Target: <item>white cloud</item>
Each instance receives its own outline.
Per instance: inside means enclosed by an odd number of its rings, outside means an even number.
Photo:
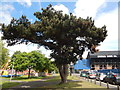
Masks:
[[[74,15],[76,15],[78,17],[87,18],[87,16],[92,17],[94,20],[95,18],[95,25],[98,27],[103,27],[101,26],[105,25],[108,27],[106,28],[108,31],[107,35],[108,33],[108,35],[104,41],[104,42],[101,43],[101,46],[97,47],[101,50],[99,51],[104,50],[117,50],[118,48],[118,9],[113,10],[109,12],[99,13],[99,15],[97,15],[99,10],[106,7],[107,3],[106,5],[107,0],[79,0],[76,2],[76,6],[75,4],[76,8],[74,10]]]
[[[54,9],[58,11],[62,10],[63,12],[63,14],[69,14],[69,12],[68,8],[63,5],[64,4],[61,4],[53,6]]]
[[[95,25],[98,27],[103,27],[101,26],[106,25],[107,28],[106,28],[108,32],[107,35],[108,33],[108,35],[103,43],[102,42],[100,47],[99,45],[99,49],[102,50],[118,50],[118,8],[115,9],[115,10],[105,13],[101,14],[100,17],[98,17],[95,21]]]
[[[12,19],[11,13],[14,9],[15,8],[11,5],[5,4],[4,5],[0,5],[0,23],[2,23],[9,24],[11,19]]]
[[[76,2],[76,6],[75,4],[76,8],[74,10],[74,15],[76,15],[78,17],[87,18],[87,16],[95,18],[98,10],[102,7],[105,7],[105,0],[79,0]]]
[[[30,7],[32,4],[31,0],[15,0],[18,2],[22,5],[28,7]]]
[[[8,50],[9,48],[10,54],[11,57],[14,53],[14,52],[18,51],[25,52],[30,52],[35,50],[39,50],[43,53],[41,54],[45,54],[46,57],[51,57],[49,56],[51,52],[50,50],[47,50],[43,47],[37,48],[39,47],[35,44],[26,45],[24,44],[18,44],[20,45],[8,46],[9,47],[5,46]],[[7,45],[7,44],[6,43],[6,45]]]
[[[14,10],[13,6],[11,5],[7,5],[9,4],[4,5],[0,4],[0,10],[4,10],[2,11],[7,10],[11,10],[9,11]]]

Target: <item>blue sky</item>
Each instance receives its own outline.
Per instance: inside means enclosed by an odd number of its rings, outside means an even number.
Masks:
[[[107,27],[108,32],[108,36],[105,41],[101,43],[101,46],[97,47],[101,50],[100,51],[108,50],[106,51],[113,50],[118,50],[118,0],[77,0],[71,1],[71,0],[67,2],[63,2],[62,0],[55,2],[57,0],[51,0],[53,2],[49,2],[50,0],[49,0],[46,2],[43,1],[45,0],[40,1],[40,0],[35,1],[33,0],[11,0],[11,2],[8,0],[2,0],[4,1],[0,2],[0,23],[10,24],[9,23],[12,17],[19,19],[18,18],[22,15],[26,15],[28,19],[32,22],[34,22],[36,19],[34,15],[32,14],[37,11],[41,11],[41,8],[45,8],[50,4],[52,4],[55,9],[58,10],[63,10],[63,13],[68,13],[66,14],[72,13],[78,17],[86,18],[88,16],[92,17],[95,21],[95,25],[98,27],[102,27],[104,25],[108,26]],[[10,51],[12,53],[17,50],[24,51],[28,51],[36,50],[37,48],[35,44],[34,46],[32,45],[27,46],[23,45],[14,45],[16,46],[8,47],[7,47]],[[45,50],[42,46],[40,49],[41,50],[42,50],[44,54],[49,55],[50,51]]]

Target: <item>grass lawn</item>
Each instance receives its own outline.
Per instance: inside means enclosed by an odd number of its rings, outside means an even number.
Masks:
[[[9,78],[1,77],[0,78],[0,85],[1,85],[6,82],[9,82]],[[5,80],[2,80],[3,79]]]
[[[19,82],[10,82],[10,77],[0,77],[0,86],[2,86],[2,88],[9,88],[17,85],[21,85],[20,84]],[[21,81],[27,82],[32,81],[36,81],[42,79],[48,78],[52,76],[40,77],[31,77],[29,80],[28,78],[25,74],[25,76],[15,77],[12,78],[12,80]]]
[[[98,88],[104,90],[108,90],[104,87],[102,87],[98,85],[96,85],[92,83],[85,81],[79,81],[79,78],[74,76],[68,76],[68,82],[64,84],[58,85],[59,84],[53,85],[47,85],[43,87],[39,87],[41,88],[45,88],[43,89],[47,88],[51,88],[64,89],[69,89],[67,90],[72,89],[85,88],[94,88],[94,89]],[[59,81],[58,82],[60,81],[60,77],[58,76],[52,79],[47,81],[47,82],[51,82],[51,83],[55,81]],[[72,81],[73,80],[75,81]]]
[[[14,82],[10,82],[9,79],[10,78],[8,78],[0,77],[1,82],[0,80],[0,86],[2,86],[2,88],[7,88],[15,86],[20,84],[21,83]],[[3,78],[4,80],[1,79]]]
[[[20,85],[20,83],[16,82],[6,82],[2,83],[2,88],[8,88],[18,85]]]
[[[27,81],[25,82],[32,81],[36,81],[42,79],[48,78],[52,76],[51,75],[43,77],[30,77],[29,80],[27,75],[22,75],[24,76],[17,77],[13,77],[12,80],[21,81]],[[9,77],[0,77],[1,78],[8,80],[11,78]],[[4,82],[4,80],[1,82],[0,83]]]
[[[24,81],[28,81],[26,82],[31,81],[36,81],[42,79],[48,78],[52,76],[39,77],[30,77],[29,80],[27,76],[22,76],[20,77],[14,77],[12,80]]]

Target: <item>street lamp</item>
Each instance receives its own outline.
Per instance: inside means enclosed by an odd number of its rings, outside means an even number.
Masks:
[[[74,66],[73,68],[73,64],[74,65],[71,61],[70,66],[70,76],[72,76]]]
[[[11,82],[13,74],[14,66],[14,59],[13,57],[12,69],[11,77],[10,78],[10,82]]]

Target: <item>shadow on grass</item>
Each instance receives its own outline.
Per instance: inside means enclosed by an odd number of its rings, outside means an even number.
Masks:
[[[63,84],[59,84],[49,85],[47,85],[39,88],[44,88],[45,89],[49,88],[53,89],[57,88],[58,89],[71,89],[76,87],[77,86],[81,87],[83,86],[79,83],[82,83],[82,81],[74,81],[68,80],[68,82]],[[58,80],[57,80],[58,82],[60,81]],[[52,82],[51,81],[51,83],[52,83]]]
[[[49,76],[42,76],[40,77],[29,77],[31,78],[25,77],[15,77],[11,80],[21,80],[34,79],[43,79],[51,77]]]
[[[67,89],[70,88],[75,88],[77,86],[81,87],[82,85],[78,83],[82,83],[82,81],[69,81],[69,82],[62,85],[61,83],[61,85],[57,85],[57,88]]]
[[[18,85],[20,85],[20,83],[16,82],[6,82],[2,84],[2,88],[8,88]]]
[[[60,78],[60,76],[56,76],[52,77],[45,81],[47,82],[58,81],[62,80]]]

